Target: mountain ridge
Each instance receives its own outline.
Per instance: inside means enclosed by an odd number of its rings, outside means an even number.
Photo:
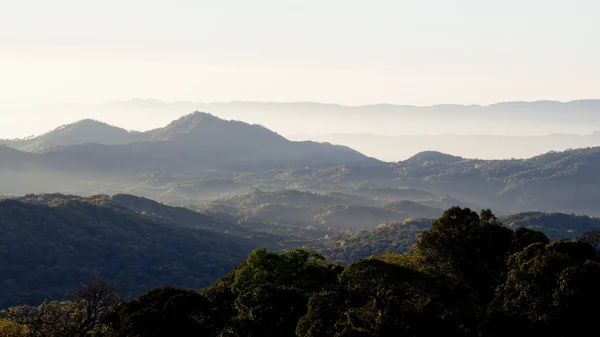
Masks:
[[[127,131],[101,122],[86,120],[59,128],[40,137],[28,140],[29,144],[37,144],[36,151],[30,151],[34,160],[53,169],[88,170],[119,170],[142,173],[149,172],[191,173],[203,169],[237,170],[248,171],[262,169],[308,166],[333,166],[348,163],[374,163],[379,162],[347,147],[307,141],[291,141],[263,126],[232,120],[225,120],[207,113],[197,111],[180,118],[161,128],[141,133]],[[87,129],[97,127],[108,130],[124,137],[110,137],[109,144],[91,141],[87,138],[89,134],[101,134],[103,131],[93,132]],[[78,137],[56,140],[66,131]],[[21,155],[12,153],[11,157],[17,158]]]

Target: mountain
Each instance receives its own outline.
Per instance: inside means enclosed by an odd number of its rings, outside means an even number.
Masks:
[[[128,129],[145,130],[152,129],[191,111],[208,111],[222,118],[240,120],[264,125],[285,135],[289,135],[301,133],[328,134],[368,133],[386,135],[411,134],[505,134],[520,135],[532,133],[531,125],[536,125],[536,135],[541,131],[545,134],[571,132],[580,134],[592,132],[600,128],[597,112],[600,107],[600,100],[579,100],[568,102],[551,101],[509,102],[487,105],[469,105],[447,104],[428,106],[420,106],[385,104],[377,104],[358,106],[348,106],[310,102],[245,102],[241,101],[205,103],[201,102],[175,102],[169,103],[151,99],[132,99],[121,101],[114,101],[94,105],[76,104],[43,107],[48,114],[60,111],[62,115],[75,116],[101,116],[107,122],[123,126]],[[123,113],[131,117],[128,121],[123,121]],[[461,125],[460,128],[450,128],[451,125]]]
[[[161,127],[191,111],[208,111],[223,119],[241,120],[253,124],[259,124],[276,131],[288,139],[298,141],[310,140],[345,145],[369,156],[388,161],[403,160],[418,152],[431,150],[472,158],[498,159],[527,158],[553,150],[560,151],[568,149],[600,145],[598,137],[589,135],[600,128],[600,100],[516,102],[508,102],[489,105],[452,105],[418,106],[383,104],[359,106],[347,106],[306,102],[288,103],[266,102],[227,102],[219,103],[179,102],[168,103],[150,99],[135,99],[124,101],[116,101],[93,105],[75,104],[43,107],[47,117],[35,124],[47,127],[33,132],[41,132],[55,126],[57,116],[64,116],[60,123],[65,123],[80,118],[99,116],[106,122],[129,129],[144,131]],[[38,111],[15,111],[15,115],[30,116]]]
[[[4,140],[0,142],[20,150],[30,152],[40,152],[54,147],[90,143],[96,143],[108,145],[120,144],[124,144],[143,139],[143,134],[139,132],[132,132],[98,121],[90,119],[86,119],[75,123],[61,126],[49,132],[39,136],[20,140]]]
[[[561,212],[600,216],[595,200],[600,197],[597,175],[600,165],[600,147],[551,152],[525,159],[489,160],[466,158],[434,151],[424,151],[399,162],[384,163],[365,156],[351,149],[334,145],[308,142],[293,142],[261,126],[235,121],[227,121],[208,114],[196,112],[185,116],[164,127],[143,133],[144,140],[115,145],[92,143],[55,147],[33,153],[18,151],[6,146],[0,147],[0,188],[3,194],[16,195],[40,192],[57,192],[82,195],[130,193],[178,205],[198,205],[210,198],[260,189],[264,191],[291,190],[318,192],[323,197],[332,192],[366,197],[370,199],[337,201],[335,205],[376,206],[381,203],[406,200],[440,209],[455,205],[476,209],[491,208],[501,215],[530,211]],[[265,214],[272,214],[271,210],[264,208]],[[321,207],[335,206],[330,203]],[[395,217],[388,220],[402,220]]]
[[[55,194],[35,195],[0,201],[0,270],[3,281],[3,291],[0,295],[0,308],[17,303],[37,303],[46,298],[61,298],[69,288],[98,276],[102,276],[119,287],[127,296],[135,296],[150,288],[169,285],[197,289],[210,284],[240,262],[252,249],[265,245],[277,250],[276,240],[264,235],[255,235],[251,238],[229,234],[225,232],[249,232],[232,224],[226,224],[206,216],[183,209],[168,207],[152,201],[124,195],[113,196],[96,196],[88,198]]]
[[[346,147],[323,143],[307,142],[293,142],[261,126],[235,121],[227,121],[205,113],[196,112],[178,119],[165,127],[142,133],[131,133],[89,120],[58,129],[37,139],[30,140],[31,144],[24,148],[41,150],[35,160],[49,169],[74,171],[125,174],[152,172],[183,173],[192,174],[209,169],[217,169],[243,172],[276,168],[313,166],[322,167],[350,163],[372,163],[377,161]],[[63,146],[49,147],[60,143],[69,143]],[[109,131],[103,139],[103,131]],[[88,132],[91,137],[84,137]]]

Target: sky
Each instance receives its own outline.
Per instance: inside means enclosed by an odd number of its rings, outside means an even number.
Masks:
[[[134,98],[151,98],[167,101],[219,102],[236,100],[293,102],[310,101],[355,105],[385,103],[427,105],[448,103],[479,104],[522,100],[529,101],[547,99],[565,101],[588,98],[600,98],[600,19],[600,0],[508,0],[502,1],[448,0],[307,0],[299,1],[277,0],[175,0],[167,1],[107,0],[94,2],[71,0],[0,0],[0,120],[13,118],[17,108],[69,102],[93,103]],[[16,134],[22,130],[4,130],[0,126],[0,132]],[[40,109],[28,118],[45,113]]]

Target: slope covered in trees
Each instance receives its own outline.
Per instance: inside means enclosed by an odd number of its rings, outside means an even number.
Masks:
[[[271,254],[265,249],[256,249],[242,262],[217,282],[199,292],[168,287],[152,289],[136,299],[121,301],[105,283],[97,281],[79,288],[67,302],[45,302],[39,307],[13,307],[1,314],[0,334],[20,337],[59,336],[61,331],[74,331],[73,336],[95,335],[108,337],[175,336],[297,336],[301,337],[334,336],[457,336],[490,337],[532,335],[559,337],[581,336],[594,330],[600,296],[597,284],[600,280],[600,259],[590,240],[563,240],[552,242],[541,232],[524,228],[514,231],[500,223],[491,211],[485,210],[478,214],[468,209],[450,208],[426,230],[409,254],[387,253],[360,260],[345,267],[329,262],[317,253],[300,249]],[[86,313],[99,313],[86,320]]]
[[[403,222],[392,222],[379,225],[376,229],[351,232],[329,235],[320,240],[315,240],[310,242],[305,246],[320,252],[331,261],[346,265],[372,255],[379,255],[387,252],[398,253],[403,253],[407,251],[417,242],[420,235],[423,231],[431,226],[432,219],[408,219]]]
[[[349,221],[364,221],[373,215],[361,211],[355,215],[349,212],[362,210],[365,206],[332,206],[320,209],[325,212],[317,218],[312,208],[284,203],[261,204],[263,198],[274,201],[283,195],[296,195],[294,202],[311,203],[338,199],[321,195],[292,192],[260,193],[261,197],[255,200],[256,205],[244,198],[236,200],[247,203],[253,211],[246,212],[244,218],[237,217],[238,208],[223,204],[205,215],[188,209],[168,206],[148,199],[121,194],[112,196],[100,195],[88,198],[51,194],[11,198],[0,201],[0,226],[3,234],[0,238],[0,271],[3,276],[4,291],[0,295],[0,307],[20,302],[27,303],[39,302],[45,297],[60,298],[72,284],[100,275],[113,282],[127,295],[135,295],[150,287],[165,285],[182,286],[197,289],[209,284],[239,262],[254,248],[263,246],[275,251],[305,247],[320,251],[327,259],[346,265],[366,257],[387,252],[403,253],[416,243],[422,232],[430,227],[433,220],[422,218],[394,222],[383,218],[373,222],[373,230],[350,231]],[[581,237],[585,232],[600,228],[598,219],[564,214],[524,213],[499,218],[509,228],[516,230],[522,227],[539,230],[553,240]],[[346,226],[332,228],[326,223],[337,216],[347,221],[339,223]],[[347,215],[341,216],[333,211],[340,208],[349,210]]]
[[[227,215],[226,220],[243,223],[252,222],[264,222],[279,225],[285,224],[300,227],[309,227],[325,231],[333,232],[341,230],[370,229],[391,221],[402,221],[410,217],[416,218],[425,217],[433,218],[442,214],[442,209],[426,206],[416,202],[407,200],[388,203],[386,199],[373,199],[355,194],[335,192],[325,193],[316,193],[294,190],[280,190],[269,192],[257,190],[251,193],[213,200],[197,207],[200,211],[205,212],[218,216]],[[401,193],[402,189],[393,189]],[[395,196],[390,199],[395,201]],[[416,192],[411,190],[411,194]]]
[[[198,289],[208,285],[239,262],[254,248],[264,246],[278,249],[277,239],[257,233],[250,234],[246,229],[221,222],[191,211],[167,207],[134,197],[118,196],[114,197],[100,196],[89,198],[59,195],[33,195],[17,199],[0,200],[0,273],[3,279],[3,290],[0,294],[0,308],[17,303],[31,303],[40,302],[45,298],[61,298],[70,286],[102,275],[129,296],[136,295],[152,287],[168,285]]]
[[[580,237],[586,232],[600,229],[600,219],[594,217],[574,215],[576,214],[554,213],[532,212],[526,212],[499,217],[501,221],[506,225],[512,228],[525,227],[542,231],[552,240],[565,239],[572,239]]]

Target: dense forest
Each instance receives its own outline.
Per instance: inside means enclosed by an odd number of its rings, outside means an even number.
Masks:
[[[13,337],[38,336],[296,336],[508,336],[518,335],[553,336],[580,336],[594,330],[600,296],[597,285],[600,280],[599,233],[589,232],[579,239],[551,241],[542,232],[521,227],[515,230],[502,225],[489,209],[478,214],[467,208],[452,207],[436,219],[407,253],[384,253],[371,256],[345,266],[330,262],[320,254],[310,250],[296,249],[278,253],[263,248],[254,250],[239,264],[216,282],[200,290],[168,287],[155,288],[136,298],[127,300],[105,279],[97,278],[76,287],[61,301],[48,300],[33,306],[14,306],[3,311],[0,323],[0,335]]]
[[[173,285],[197,289],[208,285],[241,261],[254,248],[263,246],[272,249],[277,247],[277,238],[269,235],[252,232],[238,226],[222,222],[189,210],[164,206],[145,199],[121,195],[86,198],[60,195],[34,195],[16,199],[7,199],[0,202],[0,274],[3,280],[3,290],[0,294],[0,308],[17,303],[35,303],[47,298],[61,298],[70,287],[82,281],[101,275],[113,282],[127,296],[137,295],[149,288],[164,285]]]
[[[217,205],[210,204],[213,212],[200,213],[187,208],[170,206],[144,198],[123,194],[86,197],[56,194],[43,194],[0,200],[0,273],[3,277],[3,290],[0,294],[0,308],[21,304],[35,304],[47,298],[58,299],[79,283],[101,275],[114,284],[125,297],[132,298],[151,288],[165,285],[198,290],[211,284],[240,262],[255,248],[264,247],[273,253],[302,248],[316,251],[332,262],[347,265],[372,255],[407,252],[416,243],[423,232],[431,227],[434,218],[411,217],[397,221],[380,217],[381,223],[368,229],[353,230],[339,222],[338,227],[313,220],[314,213],[308,212],[306,223],[301,216],[301,207],[330,205],[324,209],[346,208],[334,204],[348,198],[345,194],[323,195],[305,192],[286,191],[282,192],[256,192],[247,196],[223,200],[221,206],[223,213],[216,212]],[[585,232],[600,229],[600,219],[557,213],[540,213],[534,212],[498,217],[511,230],[526,228],[539,230],[552,240],[581,238]],[[264,213],[244,213],[244,217],[239,217],[236,212],[243,209],[260,209]],[[369,219],[369,212],[355,215],[358,220]],[[411,202],[406,202],[411,207],[416,206]]]

